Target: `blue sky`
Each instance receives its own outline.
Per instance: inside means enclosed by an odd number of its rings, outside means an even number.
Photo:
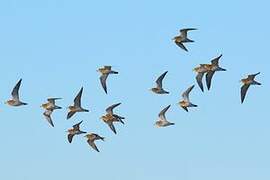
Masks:
[[[270,73],[267,69],[269,65],[268,52],[270,27],[269,23],[269,2],[260,0],[252,2],[243,0],[209,1],[116,1],[58,0],[37,1],[1,0],[0,5],[0,56],[1,62],[0,71],[1,81],[0,98],[2,102],[8,99],[15,83],[22,77],[21,96],[22,100],[29,103],[28,106],[16,108],[0,105],[1,130],[0,179],[21,180],[72,179],[76,178],[80,179],[143,180],[153,179],[158,180],[168,179],[175,180],[183,179],[190,180],[237,180],[241,179],[250,180],[256,179],[269,180],[270,160],[269,127],[268,110]],[[220,53],[224,54],[219,63],[228,71],[217,73],[214,77],[211,91],[202,93],[196,85],[191,94],[191,101],[199,106],[187,113],[176,105],[183,90],[195,83],[195,73],[191,70],[200,63],[207,63]],[[56,111],[53,115],[55,128],[51,128],[44,119],[42,115],[43,110],[39,107],[48,97],[62,97],[58,104],[63,107],[70,105],[82,85],[84,89],[82,103],[91,112],[78,114],[69,120],[65,119],[67,110]],[[90,149],[84,137],[75,137],[72,145],[67,142],[65,130],[83,119],[82,130],[94,132],[106,137],[106,142],[96,142],[101,152],[97,153]],[[115,111],[126,117],[126,125],[116,124],[118,135],[114,135],[99,118],[104,112],[106,107],[119,101],[123,104]],[[240,81],[246,74],[262,72],[256,79],[264,85],[260,87],[251,87],[243,105],[240,104]],[[187,44],[188,54],[179,48],[170,40],[177,34],[179,28],[194,27],[199,30],[191,32],[190,37],[196,42]],[[108,78],[108,96],[101,89],[96,69],[103,65],[112,65],[119,74]],[[172,105],[167,114],[168,121],[176,122],[175,126],[157,130],[153,125],[160,110],[170,104]],[[164,85],[171,95],[159,96],[152,94],[149,90],[154,84],[155,79],[166,70],[170,71],[164,79]]]

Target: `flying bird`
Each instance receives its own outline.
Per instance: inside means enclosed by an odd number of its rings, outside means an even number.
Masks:
[[[199,67],[195,67],[193,70],[197,73],[196,78],[197,83],[199,86],[202,92],[204,92],[204,87],[202,81],[202,79],[205,73],[206,73],[210,70],[211,66],[212,65],[206,64],[200,64],[200,66]]]
[[[162,82],[164,78],[168,72],[167,70],[166,72],[165,72],[161,75],[160,75],[156,81],[156,87],[152,88],[151,87],[151,91],[157,94],[169,94],[169,92],[163,89],[162,84]]]
[[[210,70],[207,72],[206,77],[206,82],[208,90],[210,90],[212,78],[215,72],[220,71],[226,71],[226,69],[220,67],[219,64],[219,60],[222,56],[222,53],[221,55],[217,57],[212,60],[211,61]]]
[[[186,51],[188,51],[188,50],[184,45],[184,43],[193,42],[194,42],[194,41],[188,38],[187,35],[188,31],[197,30],[196,28],[184,28],[186,29],[181,29],[180,31],[180,35],[174,37],[173,39],[176,45],[177,45],[181,48]]]
[[[156,121],[156,124],[155,122],[156,127],[160,128],[161,127],[166,127],[172,125],[176,124],[175,123],[169,122],[166,118],[165,114],[170,107],[172,105],[170,105],[166,107],[159,113],[158,117],[160,118]]]
[[[95,142],[96,140],[100,140],[104,141],[105,138],[100,136],[99,135],[94,133],[91,133],[84,136],[88,139],[87,140],[88,144],[95,150],[98,152],[99,152],[99,150],[96,145]]]
[[[52,112],[57,109],[62,109],[62,107],[56,105],[55,102],[57,100],[62,99],[60,98],[48,98],[47,100],[48,102],[41,105],[41,107],[45,109],[45,112],[43,114],[45,118],[49,123],[53,128],[54,126],[51,116]]]
[[[81,107],[81,98],[83,90],[83,87],[82,87],[77,95],[74,100],[74,105],[72,105],[68,107],[69,111],[67,117],[67,119],[69,119],[77,112],[88,112],[90,111]]]
[[[71,143],[73,139],[74,135],[76,135],[85,134],[86,132],[80,130],[80,124],[84,121],[80,121],[80,122],[72,126],[74,127],[70,129],[68,129],[67,133],[68,131],[68,137],[67,135],[69,143]]]
[[[106,82],[109,75],[110,74],[118,74],[118,72],[117,71],[113,71],[112,68],[112,66],[105,66],[100,68],[96,71],[99,71],[101,74],[100,78],[100,82],[106,94],[107,94],[107,87]]]
[[[196,107],[198,106],[190,102],[189,95],[192,90],[194,87],[194,85],[193,85],[187,89],[182,95],[183,100],[179,102],[179,104],[184,110],[188,112],[188,107]]]
[[[115,134],[117,134],[115,127],[113,123],[115,122],[119,122],[123,124],[124,124],[123,119],[125,119],[124,117],[117,115],[113,113],[113,109],[121,104],[122,103],[118,103],[110,106],[106,109],[106,114],[102,116],[101,116],[100,120],[101,118],[110,128],[114,133]]]
[[[260,85],[262,84],[254,80],[257,75],[261,73],[259,71],[258,73],[249,75],[248,76],[247,78],[241,79],[241,81],[243,84],[241,88],[241,103],[243,103],[248,89],[249,89],[250,85]]]
[[[12,94],[12,99],[9,100],[4,103],[7,104],[11,106],[17,106],[26,105],[28,104],[21,101],[20,100],[19,95],[19,91],[22,80],[23,79],[20,79],[15,86],[12,91],[11,96]]]

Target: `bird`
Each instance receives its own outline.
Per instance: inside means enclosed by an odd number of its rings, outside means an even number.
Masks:
[[[84,137],[88,138],[87,139],[88,144],[95,150],[98,152],[100,152],[95,143],[96,140],[100,140],[104,141],[105,138],[98,135],[99,134],[92,133],[90,133],[84,136]]]
[[[167,70],[166,73],[165,71],[162,75],[161,74],[155,82],[156,82],[156,87],[150,89],[151,91],[157,94],[169,94],[169,92],[163,89],[162,84],[162,82],[164,78],[168,72]]]
[[[163,109],[159,114],[158,117],[160,118],[156,121],[155,126],[159,128],[161,127],[165,127],[170,126],[175,124],[176,123],[169,122],[166,118],[165,114],[170,107],[172,105],[169,105]]]
[[[113,109],[121,104],[122,103],[118,103],[116,104],[115,104],[111,106],[109,106],[106,110],[106,114],[100,117],[100,119],[108,125],[115,135],[116,134],[117,134],[115,127],[113,123],[115,122],[119,122],[123,124],[125,123],[121,120],[125,118],[120,116],[119,116],[113,113]]]
[[[188,111],[188,107],[196,107],[198,106],[190,102],[189,95],[192,90],[193,89],[195,85],[193,85],[187,89],[182,95],[183,100],[178,103],[187,113]]]
[[[206,73],[210,70],[211,66],[212,65],[206,64],[200,64],[200,66],[199,67],[195,67],[193,70],[197,73],[196,78],[197,83],[199,86],[202,92],[204,92],[204,87],[202,81],[202,79],[205,73]]]
[[[81,107],[81,98],[83,90],[83,87],[82,87],[77,95],[74,100],[74,105],[72,105],[68,107],[69,111],[67,117],[67,119],[69,119],[77,112],[88,112],[90,111]]]
[[[41,105],[41,107],[45,109],[45,112],[43,114],[46,119],[53,128],[54,126],[51,116],[52,112],[57,109],[62,109],[62,107],[56,105],[55,102],[57,100],[62,99],[60,98],[48,98],[47,100],[48,102]]]
[[[206,82],[208,90],[210,90],[212,78],[215,72],[218,71],[226,71],[226,69],[220,67],[219,64],[219,60],[222,56],[222,54],[212,60],[211,61],[210,69],[208,71],[206,75]]]
[[[259,72],[255,74],[251,74],[247,76],[249,77],[242,79],[241,80],[241,81],[243,84],[241,88],[241,103],[243,103],[248,89],[249,89],[250,85],[260,85],[262,84],[254,80],[256,76],[260,74],[260,72]]]
[[[62,109],[62,107],[56,105],[55,102],[57,100],[63,99],[61,98],[48,98],[47,100],[48,102],[41,105],[41,107],[45,109],[46,110],[51,110]]]
[[[72,126],[74,127],[70,129],[68,129],[67,133],[68,131],[68,137],[67,135],[68,139],[68,142],[71,143],[73,139],[74,135],[78,135],[88,133],[84,131],[81,131],[80,128],[80,124],[84,121],[80,121],[80,122]]]
[[[99,79],[100,79],[100,82],[106,94],[107,94],[107,88],[106,81],[110,73],[111,74],[118,74],[118,72],[117,71],[113,71],[112,68],[112,66],[106,66],[99,68],[97,71],[101,73],[101,75]]]
[[[194,42],[194,41],[188,38],[187,35],[188,31],[197,30],[196,28],[187,28],[183,29],[180,29],[180,35],[174,37],[173,39],[176,45],[177,45],[181,48],[186,51],[188,51],[188,50],[184,45],[183,43]]]
[[[124,124],[123,119],[124,119],[126,118],[113,113],[113,109],[120,105],[122,103],[117,103],[115,104],[114,104],[110,106],[106,109],[106,113],[111,115],[115,117],[115,118],[119,120],[119,123],[120,121],[123,125]]]
[[[12,91],[11,96],[12,94],[12,99],[9,100],[4,103],[7,104],[11,106],[18,106],[27,105],[27,103],[20,101],[19,94],[19,90],[21,85],[22,79],[20,79],[15,86]]]

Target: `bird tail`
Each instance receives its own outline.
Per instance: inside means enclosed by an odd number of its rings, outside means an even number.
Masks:
[[[55,109],[61,109],[63,108],[59,106],[55,106]]]
[[[192,104],[191,102],[190,107],[197,107],[199,105]]]
[[[220,67],[219,66],[217,70],[220,71],[226,71],[226,69]]]
[[[26,103],[22,102],[22,105],[28,105],[28,103]]]
[[[192,40],[187,38],[182,42],[195,42]]]
[[[252,83],[252,84],[256,85],[260,85],[262,84],[254,80]]]
[[[118,72],[116,71],[111,71],[111,74],[118,74]]]
[[[175,123],[169,123],[169,125],[175,125]]]

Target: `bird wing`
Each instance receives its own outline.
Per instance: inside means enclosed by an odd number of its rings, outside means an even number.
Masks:
[[[206,82],[208,90],[210,89],[211,85],[212,78],[215,72],[216,71],[208,71],[206,75]]]
[[[22,79],[20,79],[17,83],[13,89],[11,94],[14,100],[19,100],[19,90],[21,83]]]
[[[95,144],[93,140],[89,139],[87,141],[90,146],[95,150],[98,152],[99,152],[99,150]]]
[[[159,114],[159,116],[158,114],[159,118],[166,121],[166,117],[165,114],[170,107],[172,105],[169,105],[163,109]]]
[[[74,134],[68,134],[68,139],[69,143],[71,143],[74,136]]]
[[[219,64],[219,60],[222,56],[222,54],[217,57],[211,60],[211,63],[215,65],[218,65]]]
[[[83,90],[83,87],[82,87],[77,95],[74,100],[74,106],[81,107],[81,98]]]
[[[241,87],[241,103],[243,103],[248,89],[250,85],[248,84],[244,85]]]
[[[80,121],[80,122],[74,125],[73,124],[73,128],[76,130],[79,130],[80,128],[80,124],[84,121]]]
[[[109,74],[104,74],[100,76],[100,82],[106,94],[107,94],[107,89],[106,82],[108,75]]]
[[[184,28],[186,29],[181,29],[180,32],[182,37],[186,38],[187,36],[187,32],[191,30],[198,30],[195,28]]]
[[[196,77],[196,80],[199,86],[202,91],[203,93],[204,91],[204,87],[203,86],[202,79],[204,75],[204,73],[198,73]]]
[[[46,119],[52,127],[54,127],[53,120],[52,122],[51,115],[53,111],[49,110],[46,110],[43,114]]]
[[[104,66],[105,69],[110,70],[111,70],[111,67],[113,66],[109,66],[108,65]]]
[[[182,95],[183,99],[187,101],[189,101],[189,95],[192,90],[193,89],[195,85],[193,85],[187,89]]]
[[[257,75],[261,73],[259,72],[255,74],[248,75],[248,79],[254,80]]]
[[[69,119],[77,112],[73,111],[69,111],[67,115],[67,119]]]
[[[164,78],[168,71],[165,72],[161,75],[160,75],[156,81],[156,83],[158,87],[158,88],[162,88],[162,82]]]
[[[110,106],[106,109],[106,112],[109,114],[113,114],[113,109],[121,104],[122,103],[116,103],[118,104],[114,104]]]
[[[180,42],[176,42],[175,40],[175,42],[179,47],[188,52],[188,50],[184,45],[184,44]]]
[[[48,98],[47,101],[53,104],[55,104],[55,100],[58,100],[62,98]]]
[[[108,124],[110,128],[114,133],[115,134],[117,134],[116,130],[113,123],[112,122]]]

